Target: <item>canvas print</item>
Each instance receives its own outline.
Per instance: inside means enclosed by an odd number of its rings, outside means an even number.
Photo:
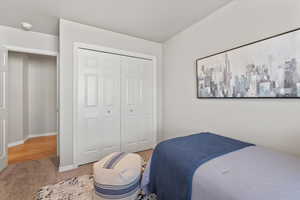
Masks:
[[[197,88],[198,98],[296,98],[300,97],[300,31],[298,30],[278,36],[228,51],[212,56],[197,60]]]

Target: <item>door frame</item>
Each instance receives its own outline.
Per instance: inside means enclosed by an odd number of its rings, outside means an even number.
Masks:
[[[59,53],[55,51],[46,50],[40,49],[34,49],[21,47],[17,46],[7,45],[2,45],[9,51],[11,51],[21,53],[35,54],[40,55],[51,56],[59,58],[58,57]]]
[[[2,107],[0,111],[1,113],[0,127],[2,134],[0,135],[2,139],[0,146],[1,150],[0,161],[0,174],[8,165],[8,155],[7,134],[8,110],[8,106],[7,102],[9,101],[8,96],[8,68],[8,53],[7,49],[3,46],[1,44],[0,49],[1,57],[0,61],[3,63],[0,64],[1,66],[1,74],[2,72],[1,87],[2,92],[1,107]]]
[[[124,50],[108,47],[98,45],[94,45],[80,42],[74,42],[73,45],[73,102],[73,167],[76,168],[78,167],[77,155],[77,139],[78,135],[77,126],[77,122],[76,124],[78,118],[77,113],[78,113],[77,106],[78,103],[77,98],[78,92],[77,94],[78,89],[77,85],[78,81],[78,49],[82,49],[117,55],[137,58],[149,60],[153,60],[153,115],[155,135],[154,136],[154,144],[153,149],[157,145],[158,131],[158,110],[157,112],[158,104],[158,88],[157,90],[158,82],[158,77],[157,60],[156,56],[135,52]]]
[[[56,57],[56,72],[57,70],[56,76],[57,92],[56,90],[57,98],[57,141],[57,155],[59,158],[60,150],[59,144],[60,122],[60,97],[59,92],[60,84],[59,73],[60,75],[59,56],[59,52],[55,51],[39,49],[28,48],[20,47],[21,46],[5,45],[6,44],[2,45],[4,47],[10,52],[25,53],[38,55],[47,56]],[[7,144],[7,139],[6,142]]]

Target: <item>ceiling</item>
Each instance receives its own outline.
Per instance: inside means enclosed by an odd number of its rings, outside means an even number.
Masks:
[[[13,27],[20,28],[20,23],[25,21],[33,24],[33,31],[45,33],[54,35],[58,35],[58,19],[62,18],[73,21],[94,26],[105,29],[157,42],[163,42],[194,23],[202,19],[231,1],[232,0],[2,0],[0,8],[0,25],[4,25]]]

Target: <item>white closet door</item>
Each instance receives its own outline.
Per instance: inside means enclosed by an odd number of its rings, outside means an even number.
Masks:
[[[7,49],[0,47],[0,173],[7,165],[7,142],[6,138],[7,130],[8,110],[7,104],[8,100],[7,96],[7,92],[8,62],[8,53]]]
[[[145,60],[141,59],[133,58],[123,56],[121,63],[121,71],[122,93],[121,97],[122,107],[122,119],[121,117],[122,126],[121,138],[122,144],[122,151],[133,152],[141,151],[153,148],[155,134],[153,110],[153,62],[149,60]]]
[[[93,51],[85,50],[78,50],[78,64],[79,68],[78,73],[78,111],[77,115],[78,121],[74,123],[78,123],[77,134],[77,151],[76,164],[82,164],[98,160],[111,152],[120,151],[120,56]]]

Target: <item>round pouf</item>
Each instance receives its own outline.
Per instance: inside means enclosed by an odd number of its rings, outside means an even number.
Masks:
[[[135,200],[139,194],[140,188],[141,169],[142,165],[142,161],[141,157],[137,154],[131,153],[117,152],[109,155],[93,165],[94,179],[94,185],[95,189],[94,196],[94,200],[107,200],[111,199],[120,200]]]

